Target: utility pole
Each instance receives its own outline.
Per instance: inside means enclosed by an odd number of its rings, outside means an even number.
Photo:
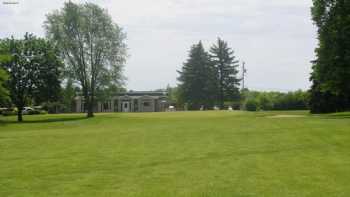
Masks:
[[[245,88],[245,75],[247,71],[245,67],[245,63],[243,60],[242,65],[242,90],[246,89]]]

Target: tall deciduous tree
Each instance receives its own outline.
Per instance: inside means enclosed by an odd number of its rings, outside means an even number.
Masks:
[[[215,66],[218,80],[217,84],[218,90],[218,97],[221,109],[224,105],[224,101],[231,101],[239,99],[239,90],[240,80],[237,76],[238,72],[238,61],[237,61],[233,51],[224,40],[218,38],[217,43],[212,46],[210,50],[213,64]]]
[[[312,15],[314,21],[318,29],[318,34],[319,44],[316,53],[317,57],[313,65],[313,70],[311,78],[313,83],[311,91],[311,112],[316,113],[334,112],[341,111],[350,110],[350,29],[350,1],[344,0],[313,0]]]
[[[208,107],[212,106],[216,100],[215,96],[216,88],[216,79],[214,67],[212,65],[209,54],[206,52],[201,42],[197,44],[193,45],[190,51],[188,60],[184,64],[181,71],[177,71],[180,75],[178,79],[180,82],[179,88],[180,88],[179,92],[181,96],[181,100],[185,101],[188,105],[189,109],[195,110],[196,109],[198,110],[201,106]]]
[[[62,9],[49,14],[45,23],[45,27],[48,38],[56,43],[60,48],[67,66],[66,70],[70,71],[72,75],[80,84],[82,88],[85,103],[88,110],[87,117],[93,117],[93,110],[95,99],[96,91],[110,86],[105,83],[120,85],[124,79],[122,75],[122,69],[126,59],[126,46],[125,41],[126,35],[118,25],[113,22],[110,15],[103,9],[92,3],[78,4],[67,2]]]
[[[53,47],[49,47],[50,43],[44,40],[27,33],[24,37],[24,39],[14,39],[14,38],[2,40],[0,42],[0,50],[2,54],[7,54],[11,57],[6,61],[1,62],[1,66],[6,69],[7,73],[9,74],[9,78],[7,82],[7,85],[10,91],[11,99],[18,109],[18,121],[22,121],[22,111],[26,104],[34,98],[33,93],[47,90],[56,84],[49,82],[57,82],[59,85],[58,75],[51,75],[50,70],[46,69],[49,63],[51,67],[56,67],[55,71],[62,65],[58,56],[52,55],[48,58],[47,54],[50,54]],[[47,82],[46,78],[50,78],[51,80]]]

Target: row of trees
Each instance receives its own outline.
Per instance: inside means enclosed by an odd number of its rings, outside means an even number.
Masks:
[[[313,20],[318,29],[318,34],[319,44],[316,53],[317,58],[313,63],[313,70],[311,80],[313,83],[311,91],[311,112],[316,113],[338,112],[343,111],[350,110],[350,29],[350,1],[346,0],[313,0],[312,15]]]
[[[264,92],[244,90],[242,93],[242,98],[244,98],[242,101],[242,107],[248,111],[252,111],[265,110],[263,111],[272,110],[305,110],[309,109],[309,92],[298,90],[299,91],[285,93],[279,92]]]
[[[77,90],[82,92],[87,110],[87,117],[93,117],[93,105],[97,96],[104,95],[112,90],[120,89],[123,84],[124,78],[122,73],[127,54],[125,41],[126,35],[120,27],[112,21],[111,17],[107,11],[92,3],[76,4],[70,1],[65,3],[63,8],[47,15],[47,19],[44,24],[46,35],[46,39],[42,38],[38,38],[31,34],[26,34],[23,39],[19,39],[11,38],[0,40],[0,102],[5,102],[9,95],[13,104],[18,108],[18,121],[22,121],[22,111],[24,106],[31,104],[53,103],[58,100],[63,104],[69,106]],[[66,83],[66,86],[62,92],[61,85]]]
[[[265,111],[282,110],[308,110],[310,102],[310,92],[300,90],[287,92],[267,91],[257,91],[246,89],[240,91],[239,99],[232,101],[225,101],[225,107],[231,106],[234,109],[238,110],[257,111],[261,110]],[[187,105],[182,100],[179,87],[172,87],[168,86],[166,90],[168,92],[171,103],[176,106],[180,109]]]
[[[179,102],[186,103],[190,110],[197,110],[202,107],[208,108],[217,105],[223,108],[225,101],[231,101],[238,100],[240,95],[239,90],[240,80],[237,76],[238,70],[238,62],[234,55],[234,51],[229,47],[227,43],[219,38],[216,44],[211,47],[208,53],[204,48],[202,42],[199,43],[192,46],[190,51],[188,60],[184,64],[181,71],[177,71],[180,75],[178,79],[180,83],[178,89]]]

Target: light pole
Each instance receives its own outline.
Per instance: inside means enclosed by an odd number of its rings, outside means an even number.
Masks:
[[[243,60],[242,65],[242,90],[246,89],[245,88],[245,75],[247,72],[246,68],[245,67],[245,63]]]

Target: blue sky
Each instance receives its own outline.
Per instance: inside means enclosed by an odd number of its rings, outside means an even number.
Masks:
[[[177,72],[181,67],[183,62],[187,59],[188,51],[191,45],[201,40],[207,48],[219,37],[227,41],[231,47],[235,50],[237,58],[245,61],[248,71],[246,81],[247,88],[262,90],[275,90],[284,91],[300,89],[306,89],[310,86],[309,77],[311,70],[310,61],[314,59],[314,49],[317,45],[315,26],[312,23],[310,13],[311,0],[190,0],[97,0],[91,1],[107,9],[114,21],[124,28],[128,36],[127,42],[130,56],[125,67],[125,74],[128,79],[127,84],[128,89],[137,90],[149,90],[163,88],[168,84],[176,85]],[[0,3],[0,38],[12,36],[21,37],[26,32],[31,32],[40,36],[45,36],[42,26],[46,14],[62,7],[64,1],[56,0],[45,1],[39,0],[7,0],[19,2],[18,4],[8,5]]]

